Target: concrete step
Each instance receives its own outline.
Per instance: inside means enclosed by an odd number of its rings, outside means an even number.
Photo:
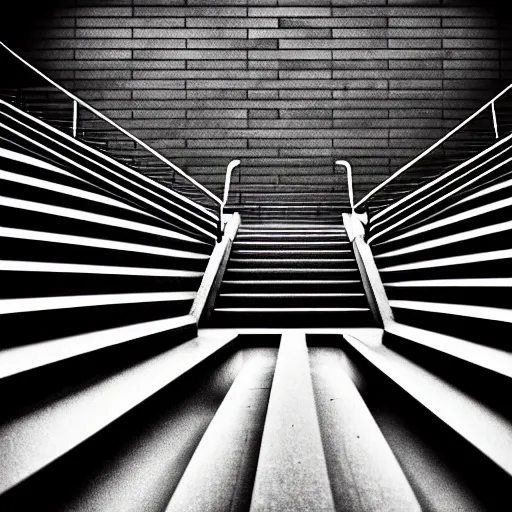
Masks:
[[[323,244],[330,243],[343,243],[348,244],[348,239],[345,233],[320,233],[316,234],[304,233],[293,233],[278,234],[268,233],[259,233],[258,232],[241,234],[236,238],[236,243],[242,247],[254,244],[261,244],[263,248],[272,249],[272,245],[284,246],[296,243],[301,245],[312,244],[312,248],[316,249]]]
[[[250,512],[269,510],[315,512],[334,512],[335,508],[325,458],[311,378],[306,340],[303,334],[287,334],[282,337],[269,402],[258,462],[251,503]]]
[[[266,259],[297,258],[306,259],[337,258],[347,259],[347,258],[352,257],[352,251],[348,249],[330,250],[304,250],[284,249],[278,250],[274,249],[262,250],[257,250],[248,249],[244,250],[235,250],[231,253],[234,258],[251,257],[260,257]]]
[[[331,347],[309,348],[311,371],[315,400],[333,497],[338,510],[349,510],[353,512],[366,512],[370,511],[389,512],[402,511],[419,512],[421,508],[409,483],[392,451],[351,378],[345,354],[337,348]]]
[[[267,327],[299,328],[303,327],[316,328],[339,327],[357,327],[373,325],[373,318],[369,308],[243,308],[214,308],[208,327],[254,327],[258,328]]]
[[[221,293],[339,293],[342,291],[345,293],[354,293],[363,292],[362,282],[358,279],[345,279],[341,280],[331,279],[315,279],[263,280],[252,279],[250,280],[224,280],[220,290]]]
[[[324,226],[327,224],[338,225],[341,213],[331,216],[324,216],[320,219],[317,219],[313,216],[306,218],[300,215],[292,216],[270,215],[272,214],[264,215],[244,215],[244,225],[249,226],[255,224],[261,224],[261,222],[276,223],[285,219],[290,224],[302,225],[307,220],[311,224],[316,224],[320,226]],[[233,211],[238,211],[238,209],[234,209]],[[230,212],[226,210],[226,214]]]
[[[269,232],[286,232],[305,231],[313,233],[324,232],[346,232],[344,226],[340,225],[317,226],[317,225],[308,223],[304,224],[274,223],[276,224],[253,224],[249,226],[244,225],[239,228],[239,233],[260,231]]]
[[[264,280],[301,280],[305,279],[322,280],[332,280],[359,279],[359,273],[356,268],[336,269],[338,268],[331,269],[306,267],[296,268],[266,268],[262,267],[254,268],[234,268],[228,268],[225,274],[225,280],[255,280],[259,279]]]
[[[256,467],[275,364],[275,358],[273,351],[254,354],[242,367],[196,449],[167,507],[165,512],[183,512],[245,510],[249,509]]]
[[[364,293],[359,293],[354,293],[223,293],[219,294],[216,304],[218,308],[319,308],[367,307],[367,302]]]
[[[347,240],[325,241],[261,241],[235,240],[233,244],[233,250],[269,250],[267,249],[276,250],[284,249],[293,250],[314,250],[318,249],[325,250],[330,250],[341,249],[350,250],[350,244]]]
[[[228,270],[237,268],[250,269],[254,268],[293,269],[306,267],[317,269],[342,269],[355,267],[355,258],[345,259],[309,258],[305,259],[301,258],[273,258],[269,259],[265,258],[247,257],[240,258],[234,257],[229,261]]]

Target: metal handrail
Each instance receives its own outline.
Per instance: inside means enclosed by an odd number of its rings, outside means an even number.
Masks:
[[[224,208],[227,203],[229,195],[231,180],[232,173],[235,168],[241,164],[240,160],[236,159],[230,162],[227,167],[225,182],[223,197],[221,204],[220,211],[220,218],[222,222],[223,212]]]
[[[221,214],[220,209],[222,202],[216,195],[195,180],[165,157],[135,136],[120,126],[102,113],[61,86],[47,76],[16,53],[0,40],[0,45],[19,61],[36,73],[53,86],[73,100],[73,136],[76,137],[78,117],[78,105],[82,106],[104,121],[109,124],[145,149],[158,159],[183,177],[217,204],[219,208],[219,215]]]
[[[512,88],[512,84],[511,84],[461,123],[460,123],[446,135],[416,157],[400,168],[392,175],[373,189],[365,196],[355,204],[354,208],[356,209],[367,203],[371,197],[381,190],[420,160],[429,154],[440,146],[465,126],[472,121],[488,108],[491,107],[492,119],[496,138],[499,138],[498,126],[495,108],[495,102],[508,92]]]
[[[355,209],[354,204],[353,188],[352,173],[352,166],[348,161],[344,160],[338,160],[334,164],[343,166],[346,168],[347,176],[347,180],[349,199],[351,210],[353,214]]]

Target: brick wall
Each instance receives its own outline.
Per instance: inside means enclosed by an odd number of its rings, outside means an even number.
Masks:
[[[220,187],[228,160],[236,156],[243,160],[239,181],[248,187],[263,184],[281,186],[303,183],[313,191],[315,184],[334,185],[340,181],[333,173],[333,159],[346,158],[353,163],[358,196],[393,172],[405,160],[418,153],[491,96],[510,79],[507,26],[489,1],[449,0],[100,0],[52,1],[19,29],[22,12],[8,19],[13,34],[20,37],[13,43],[33,62],[70,89],[156,147],[206,185]]]

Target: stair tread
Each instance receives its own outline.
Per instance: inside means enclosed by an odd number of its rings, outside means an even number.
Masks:
[[[268,272],[272,273],[279,272],[295,273],[300,272],[313,272],[317,273],[322,272],[353,272],[357,271],[357,268],[341,268],[343,269],[331,268],[290,268],[286,267],[281,269],[266,268],[265,267],[261,268],[228,268],[228,272],[247,272],[251,273],[260,272]]]
[[[196,292],[184,291],[185,292],[175,291],[171,292],[132,293],[112,294],[80,295],[35,297],[8,299],[0,299],[0,315],[13,314],[51,310],[99,306],[107,306],[115,304],[145,303],[160,302],[183,301],[193,300],[196,296]]]
[[[335,504],[342,510],[349,510],[354,512],[375,511],[388,512],[397,511],[420,512],[421,508],[411,487],[395,456],[353,381],[347,368],[344,351],[339,347],[323,347],[309,350],[313,386],[325,453]],[[356,494],[352,489],[359,489]]]
[[[433,414],[479,450],[508,474],[512,476],[512,426],[506,418],[478,399],[469,395],[446,380],[428,371],[418,364],[397,353],[385,346],[371,347],[358,335],[345,334],[344,339],[374,366],[384,373]]]
[[[473,342],[452,336],[432,331],[395,322],[386,329],[391,334],[445,353],[503,375],[512,378],[512,354],[507,351]]]
[[[256,239],[260,238],[265,239],[270,238],[278,239],[297,238],[299,237],[307,239],[308,238],[344,238],[347,236],[343,233],[316,233],[302,232],[298,231],[293,233],[267,233],[263,232],[259,233],[252,233],[240,234],[236,237],[241,240],[242,239],[252,238]]]
[[[252,308],[242,307],[240,308],[215,308],[214,311],[245,312],[331,312],[354,311],[369,311],[369,308],[351,308],[347,307],[341,308],[327,308],[323,307],[315,308]]]
[[[271,261],[276,263],[280,262],[284,263],[299,262],[311,262],[311,259],[297,258],[275,258],[271,260]],[[320,258],[313,260],[318,263],[323,262],[329,263],[336,262],[342,263],[343,262],[353,262],[354,258],[347,259],[323,258]],[[269,261],[268,259],[264,258],[232,258],[231,262],[241,263],[239,262],[260,262]]]
[[[349,254],[352,252],[348,249],[328,250],[329,249],[317,250],[310,250],[288,249],[272,250],[274,249],[253,250],[247,249],[249,250],[236,250],[232,251],[232,254],[322,254]]]
[[[265,296],[272,297],[341,297],[364,296],[364,293],[220,293],[218,297],[267,297]]]
[[[5,271],[62,273],[118,275],[129,276],[145,276],[168,277],[199,277],[203,275],[203,272],[184,270],[152,268],[114,266],[64,263],[53,263],[33,261],[17,261],[3,260],[0,264],[0,270]]]
[[[266,227],[259,228],[255,227],[249,228],[247,227],[239,229],[239,233],[250,234],[257,234],[264,233],[268,234],[291,233],[310,233],[312,234],[321,233],[330,234],[328,233],[337,234],[345,234],[346,232],[344,228],[338,227],[320,228],[308,227],[304,227],[294,226],[294,230],[289,227],[280,227],[276,226],[272,228]]]
[[[329,224],[324,227],[319,226],[319,224],[312,224],[308,223],[304,224],[294,223],[273,223],[247,224],[245,220],[242,228],[238,231],[250,231],[259,229],[270,230],[268,231],[275,230],[292,229],[318,230],[316,229],[325,230],[336,230],[345,231],[345,228],[343,226],[335,224]]]
[[[252,487],[252,459],[257,458],[263,429],[274,367],[273,358],[257,355],[245,363],[230,388],[194,453],[172,496],[166,512],[183,512],[237,510],[246,510],[244,506],[248,501],[246,489]],[[221,482],[222,485],[212,486],[212,481]]]
[[[345,284],[360,283],[360,280],[287,280],[285,284]],[[238,280],[240,281],[232,280],[224,280],[223,283],[228,284],[279,284],[284,281],[278,280]]]
[[[304,334],[286,334],[282,336],[268,407],[261,445],[251,504],[251,511],[270,510],[268,504],[272,502],[272,510],[294,510],[335,512],[318,420],[309,365],[308,350]]]
[[[430,312],[464,317],[475,318],[500,322],[512,323],[512,317],[511,310],[507,308],[503,308],[484,306],[436,302],[397,300],[390,300],[390,306],[397,308],[409,309],[417,311]]]
[[[80,391],[73,395],[73,400],[66,394],[52,398],[50,402],[5,421],[2,427],[2,434],[18,441],[2,451],[2,464],[5,477],[1,482],[0,491],[4,492],[19,483],[94,435],[147,399],[204,361],[218,353],[234,340],[234,336],[214,339],[198,337],[128,367],[121,367],[116,373],[86,384]]]
[[[440,288],[445,287],[454,288],[487,287],[491,288],[502,287],[512,287],[512,278],[504,278],[490,278],[446,279],[413,280],[407,281],[401,281],[385,283],[385,287],[407,288],[424,287]]]
[[[0,378],[3,378],[66,359],[114,345],[119,344],[161,332],[185,328],[195,328],[195,320],[190,316],[181,316],[163,320],[155,320],[146,322],[70,336],[39,343],[4,349],[0,352],[2,363],[0,367]]]
[[[234,240],[233,245],[265,245],[269,246],[278,245],[310,245],[314,246],[331,245],[347,245],[350,243],[348,240],[342,241],[281,241],[277,242],[259,241],[238,241]]]

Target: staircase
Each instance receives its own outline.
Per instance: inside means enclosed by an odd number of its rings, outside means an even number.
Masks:
[[[217,275],[220,248],[230,249],[229,230],[217,245],[217,212],[190,199],[205,192],[188,179],[184,196],[128,166],[132,159],[115,159],[0,99],[0,280],[0,326],[3,337],[0,349],[0,510],[7,512],[42,510],[54,512],[338,511],[357,512],[476,512],[509,510],[512,481],[512,356],[508,340],[512,333],[510,289],[512,276],[512,134],[433,180],[399,181],[370,200],[369,245],[356,232],[357,215],[350,218],[351,240],[340,222],[344,201],[321,204],[270,201],[240,206],[243,222],[236,236],[210,320],[199,330],[193,309],[211,267]],[[384,329],[376,328],[366,295],[374,312],[385,300],[390,316],[382,316]],[[317,196],[302,192],[312,203]]]
[[[270,224],[242,224],[234,241],[232,252],[208,327],[360,327],[375,326],[366,298],[350,243],[343,225],[327,223],[279,223],[277,215]],[[303,216],[302,221],[309,221],[309,217]]]

